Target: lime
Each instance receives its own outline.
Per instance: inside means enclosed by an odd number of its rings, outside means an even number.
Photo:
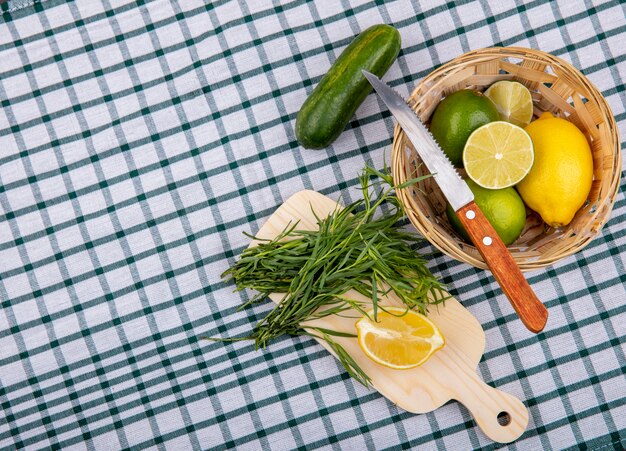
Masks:
[[[485,188],[492,189],[499,189],[513,186],[522,180],[530,171],[534,160],[533,142],[528,134],[521,128],[508,122],[498,121],[484,125],[473,132],[468,139],[463,152],[463,163],[469,177],[478,184]]]
[[[474,194],[474,200],[477,205],[491,224],[506,246],[513,243],[520,235],[525,225],[526,219],[526,212],[524,204],[521,198],[513,187],[495,190],[486,189],[478,185],[470,179],[465,180]],[[471,243],[470,237],[449,204],[446,211],[449,220],[455,231],[469,243]]]
[[[439,103],[431,119],[430,130],[433,136],[452,163],[456,166],[461,167],[463,149],[467,139],[474,130],[483,125],[499,119],[498,111],[492,101],[485,97],[482,93],[468,89],[464,89],[451,94]]]
[[[490,86],[485,92],[485,96],[489,98],[494,103],[500,114],[500,118],[505,121],[510,122],[523,128],[531,122],[533,114],[533,105],[531,93],[525,86],[520,83],[511,81],[499,81]]]

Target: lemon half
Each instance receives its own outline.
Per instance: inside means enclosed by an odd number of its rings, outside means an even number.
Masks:
[[[445,339],[435,324],[423,315],[414,311],[396,307],[385,307],[385,311],[379,309],[377,316],[377,322],[373,322],[373,309],[356,323],[359,344],[364,353],[372,360],[387,367],[395,369],[409,369],[420,365],[427,361],[435,352],[443,347],[445,343]]]

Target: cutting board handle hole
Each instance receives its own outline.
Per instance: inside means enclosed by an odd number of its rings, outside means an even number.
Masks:
[[[502,411],[497,415],[497,419],[498,423],[502,426],[508,426],[511,422],[511,417],[509,413],[504,411]]]

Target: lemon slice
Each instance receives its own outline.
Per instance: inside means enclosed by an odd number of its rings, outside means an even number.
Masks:
[[[466,142],[463,153],[463,163],[468,176],[480,186],[490,189],[500,189],[512,186],[521,181],[530,171],[534,161],[533,143],[529,135],[521,128],[508,122],[496,121],[484,125],[473,132]]]
[[[378,322],[373,322],[373,309],[356,323],[359,344],[364,353],[372,360],[387,367],[395,369],[410,369],[422,364],[428,360],[432,354],[444,346],[445,340],[437,326],[423,315],[411,310],[395,307],[385,307],[386,312],[379,309],[377,316]]]
[[[531,122],[533,114],[533,104],[530,91],[523,85],[517,82],[507,81],[499,81],[490,86],[484,93],[496,106],[502,120],[510,122],[523,128]]]

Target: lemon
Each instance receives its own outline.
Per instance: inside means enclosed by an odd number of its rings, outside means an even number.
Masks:
[[[534,143],[535,162],[531,172],[516,186],[526,205],[540,214],[544,222],[553,227],[559,227],[569,224],[578,210],[584,203],[590,191],[593,177],[593,160],[591,150],[583,133],[573,124],[563,119],[556,118],[547,112],[525,128]]]
[[[377,316],[378,322],[373,322],[373,309],[356,323],[359,344],[364,353],[372,360],[387,367],[395,369],[410,369],[422,364],[428,360],[432,354],[443,347],[445,343],[445,339],[435,324],[423,315],[411,310],[397,307],[385,307],[385,311],[379,309]]]
[[[497,121],[485,125],[474,131],[468,139],[463,152],[463,162],[468,176],[480,186],[490,189],[500,189],[512,186],[521,181],[530,172],[534,159],[533,144],[529,135],[521,128],[505,121]]]
[[[520,83],[511,81],[499,81],[490,86],[485,92],[485,96],[489,98],[495,105],[499,113],[502,120],[509,122],[521,127],[525,127],[531,122],[533,114],[533,105],[531,93],[525,86]]]
[[[494,104],[480,92],[465,89],[456,92],[448,96],[439,103],[431,119],[430,130],[433,136],[452,163],[456,166],[461,166],[463,149],[467,139],[474,130],[485,124],[499,119],[499,114]]]
[[[480,209],[504,243],[506,245],[512,244],[520,235],[524,228],[526,221],[526,210],[522,199],[513,187],[496,190],[492,190],[481,187],[468,178],[466,181],[474,195],[474,201]],[[446,211],[449,220],[455,231],[469,243],[472,242],[464,227],[456,214],[449,204]]]

